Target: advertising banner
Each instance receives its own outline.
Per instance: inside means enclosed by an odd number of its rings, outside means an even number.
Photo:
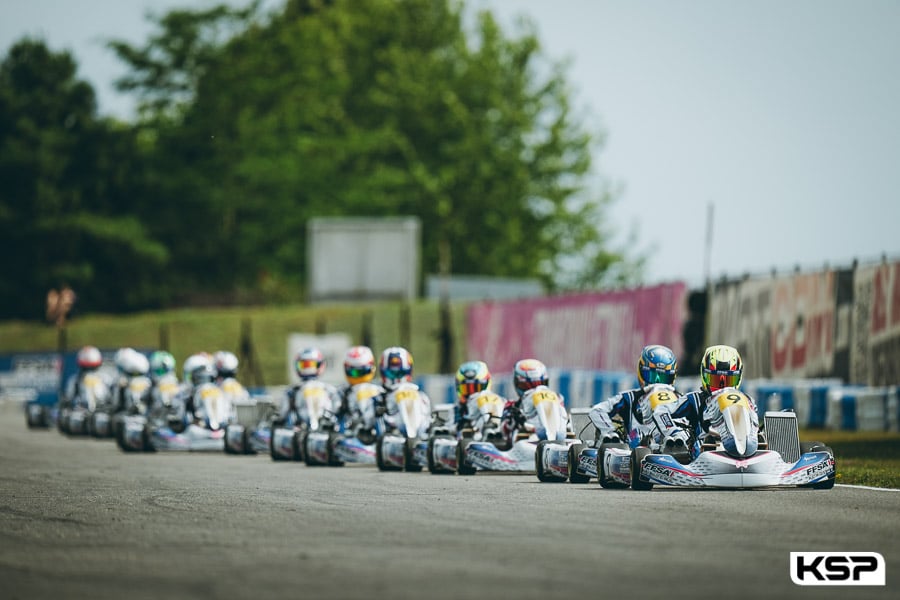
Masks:
[[[682,282],[636,289],[502,302],[482,302],[469,306],[467,330],[468,356],[486,361],[493,372],[511,371],[516,361],[525,357],[537,358],[551,368],[594,369],[632,372],[643,345],[654,343],[667,345],[680,357],[683,349],[682,329],[686,316],[686,287]]]

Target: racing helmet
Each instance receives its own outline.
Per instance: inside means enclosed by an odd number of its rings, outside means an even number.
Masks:
[[[316,348],[306,348],[297,353],[294,359],[294,367],[297,374],[301,380],[307,380],[317,378],[323,374],[326,366],[325,358],[322,352]]]
[[[215,367],[209,363],[205,363],[191,371],[191,382],[195,387],[203,384],[215,382],[217,373]]]
[[[156,379],[160,378],[175,371],[176,362],[173,355],[166,351],[155,351],[150,355],[149,362],[149,368],[151,376]]]
[[[735,348],[725,345],[715,345],[707,348],[701,362],[701,387],[708,392],[713,392],[726,387],[740,388],[743,367],[740,355]]]
[[[518,395],[521,397],[525,391],[543,385],[548,385],[549,380],[547,368],[542,362],[536,359],[529,358],[520,360],[515,363],[513,375],[514,385]]]
[[[134,376],[147,375],[149,371],[149,361],[145,355],[131,348],[123,348],[116,353],[116,365],[121,374],[128,376]]]
[[[102,356],[98,348],[94,346],[84,346],[79,351],[76,358],[77,366],[83,370],[93,370],[99,368],[102,363]]]
[[[192,375],[193,371],[205,365],[212,365],[212,357],[206,352],[199,352],[188,357],[183,364],[183,381],[187,383],[192,381]]]
[[[409,351],[402,347],[397,346],[387,348],[382,352],[379,365],[379,369],[382,379],[383,384],[387,387],[394,386],[404,381],[411,381],[413,368],[413,358]]]
[[[491,374],[486,363],[482,361],[469,361],[462,364],[457,371],[456,376],[456,383],[458,395],[461,401],[465,402],[471,395],[481,391],[489,389],[491,384]]]
[[[344,370],[347,381],[352,385],[369,382],[375,377],[375,360],[371,349],[366,346],[354,346],[347,350],[344,359]]]
[[[239,360],[235,354],[228,351],[219,351],[214,354],[214,366],[219,378],[236,378],[239,365]]]
[[[670,348],[660,345],[648,345],[642,349],[637,368],[637,374],[639,382],[641,388],[654,384],[662,384],[673,385],[677,374],[677,361],[674,353]]]

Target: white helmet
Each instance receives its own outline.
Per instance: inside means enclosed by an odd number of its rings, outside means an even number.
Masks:
[[[183,379],[185,383],[192,383],[192,372],[205,366],[213,367],[213,359],[211,355],[205,352],[201,352],[189,356],[185,361],[183,365]]]
[[[145,375],[149,372],[149,360],[145,355],[129,347],[125,347],[117,351],[115,357],[115,364],[120,373],[130,376]]]
[[[217,372],[217,376],[221,378],[236,378],[239,365],[239,361],[236,355],[228,351],[217,351],[214,356],[214,365]]]

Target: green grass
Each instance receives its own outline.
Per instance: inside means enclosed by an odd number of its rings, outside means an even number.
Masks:
[[[366,315],[371,314],[371,344],[376,354],[386,347],[399,344],[407,347],[414,356],[416,373],[438,373],[440,357],[438,304],[434,302],[418,302],[408,306],[408,314],[400,303],[342,304],[316,306],[302,305],[259,307],[183,309],[122,315],[87,315],[74,319],[66,329],[66,347],[71,350],[89,344],[104,348],[132,347],[159,348],[167,336],[167,348],[175,355],[179,367],[188,355],[201,351],[231,350],[240,356],[242,322],[249,321],[253,346],[265,385],[277,385],[287,383],[287,340],[290,333],[347,333],[353,343],[362,343]],[[9,321],[0,323],[0,353],[57,350],[59,338],[55,327],[36,322]],[[465,360],[465,317],[467,304],[459,303],[451,307],[454,347],[451,362],[456,365]],[[245,381],[255,385],[250,372],[241,373]]]
[[[801,431],[801,439],[805,441],[822,441],[834,450],[837,468],[837,483],[900,489],[900,433],[882,432],[860,432],[817,430]]]

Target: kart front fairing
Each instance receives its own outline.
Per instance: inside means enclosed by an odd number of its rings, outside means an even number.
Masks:
[[[748,458],[735,458],[720,450],[705,452],[688,465],[682,465],[672,456],[661,454],[648,454],[641,463],[641,474],[644,479],[658,485],[693,487],[748,488],[812,485],[834,477],[835,471],[834,459],[830,453],[824,451],[808,452],[801,455],[798,461],[791,463],[785,462],[777,451],[761,450]]]

